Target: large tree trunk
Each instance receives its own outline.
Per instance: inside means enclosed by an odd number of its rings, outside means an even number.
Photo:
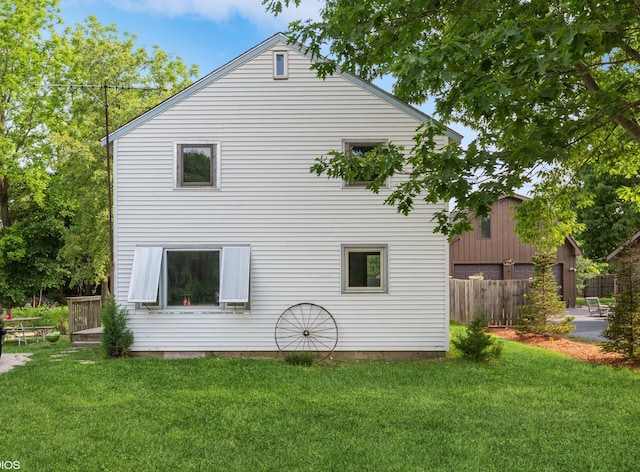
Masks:
[[[4,232],[11,224],[9,216],[9,189],[10,185],[8,180],[6,176],[0,176],[0,220],[1,226],[0,231]]]

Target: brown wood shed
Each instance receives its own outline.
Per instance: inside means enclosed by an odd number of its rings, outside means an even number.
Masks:
[[[472,275],[482,273],[485,279],[499,280],[518,279],[529,279],[533,272],[532,256],[536,251],[536,246],[523,243],[515,233],[515,223],[513,219],[513,208],[528,198],[518,195],[500,197],[494,204],[488,218],[473,218],[472,225],[476,231],[465,233],[451,241],[449,250],[450,277],[467,280]],[[561,295],[567,307],[574,307],[576,302],[576,256],[582,254],[576,242],[568,235],[563,245],[558,247],[556,264],[553,269],[557,280],[561,287]]]

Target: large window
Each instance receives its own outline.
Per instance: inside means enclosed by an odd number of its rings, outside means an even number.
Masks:
[[[387,263],[386,246],[343,246],[342,253],[343,276],[342,277],[343,282],[342,292],[387,292]]]
[[[220,251],[166,250],[166,268],[167,306],[191,305],[196,306],[206,306],[219,305],[220,269]]]
[[[177,144],[177,187],[215,187],[216,185],[217,148],[216,144]]]
[[[136,247],[133,262],[128,301],[157,306],[161,308],[182,306],[205,307],[216,307],[224,303],[249,303],[250,253],[250,246],[235,246],[211,249],[189,248]]]
[[[368,153],[370,153],[383,143],[382,141],[375,142],[371,141],[372,142],[346,142],[344,146],[344,151],[346,155],[350,156],[354,159],[360,159],[365,158]],[[375,179],[377,175],[359,175],[349,181],[345,181],[345,187],[365,187]]]

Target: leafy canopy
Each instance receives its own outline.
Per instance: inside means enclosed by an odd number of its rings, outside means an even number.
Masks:
[[[389,75],[395,80],[393,93],[401,99],[417,105],[434,98],[436,115],[445,123],[459,122],[474,130],[478,136],[464,149],[456,144],[440,147],[432,137],[439,131],[435,123],[424,127],[416,133],[415,146],[407,155],[396,155],[386,167],[373,158],[362,165],[375,167],[380,180],[401,172],[408,173],[408,182],[400,185],[387,201],[407,213],[418,197],[428,202],[455,199],[454,218],[450,220],[444,212],[438,216],[439,231],[452,235],[468,229],[468,212],[486,216],[496,198],[535,182],[533,202],[521,205],[518,230],[529,241],[544,238],[543,249],[562,243],[569,227],[575,227],[575,207],[589,204],[588,200],[577,200],[577,176],[586,164],[636,177],[640,168],[640,72],[640,4],[633,0],[604,1],[592,0],[471,1],[333,0],[324,2],[320,20],[295,21],[287,33],[318,60],[313,66],[321,78],[339,69],[370,80]],[[320,159],[314,171],[340,177],[349,169],[348,156],[334,156]],[[299,4],[301,0],[265,0],[268,9],[278,15],[284,5]],[[637,198],[637,184],[626,189],[627,199]],[[326,60],[320,54],[328,51]]]

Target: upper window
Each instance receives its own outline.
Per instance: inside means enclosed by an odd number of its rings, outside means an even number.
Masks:
[[[217,148],[216,144],[179,144],[177,147],[177,181],[178,187],[215,187],[216,185]]]
[[[349,142],[345,143],[345,154],[354,158],[362,158],[368,153],[372,151],[384,142],[380,141],[378,142]],[[368,176],[360,175],[350,181],[345,181],[345,187],[365,187],[377,176],[375,175]]]
[[[387,292],[387,274],[386,247],[382,246],[369,247],[367,246],[343,246],[342,262],[343,268],[343,292]]]
[[[274,79],[288,79],[288,56],[287,52],[274,52],[273,59],[273,75]]]
[[[491,218],[489,214],[488,216],[484,217],[481,216],[477,218],[478,236],[481,239],[491,239]]]

